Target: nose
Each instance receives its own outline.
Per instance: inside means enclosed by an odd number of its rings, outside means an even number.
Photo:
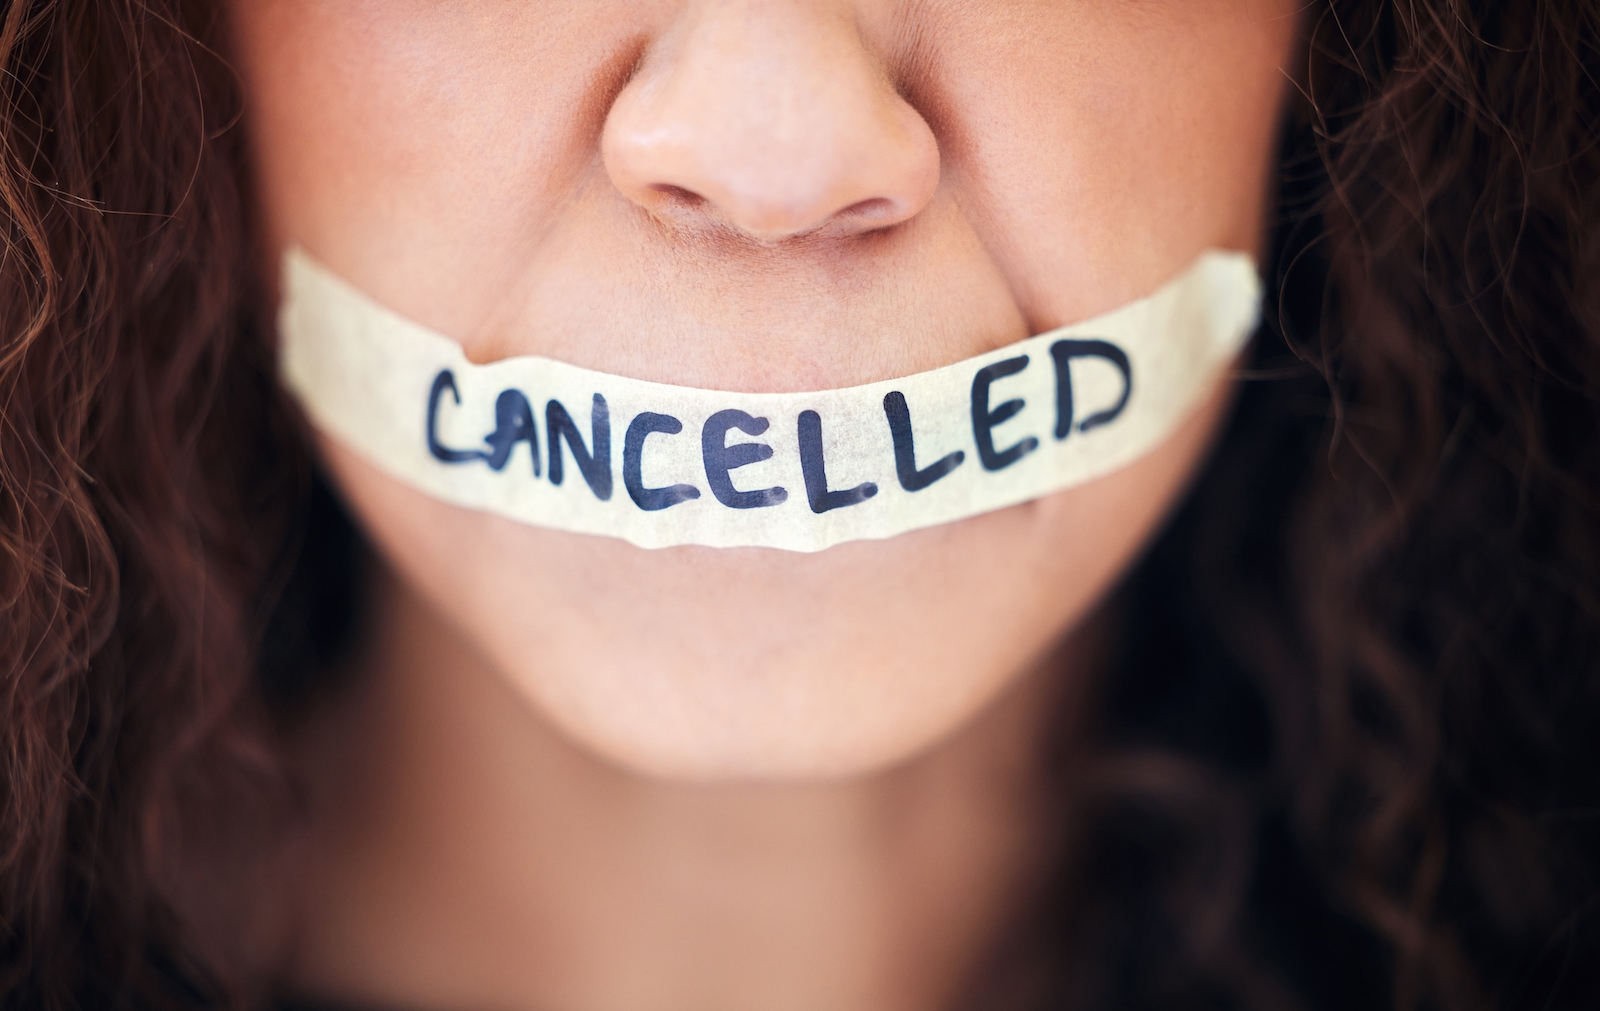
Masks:
[[[811,232],[847,235],[882,229],[910,220],[928,204],[939,181],[939,150],[929,124],[894,88],[883,67],[863,45],[849,0],[688,0],[679,21],[660,33],[609,111],[600,141],[608,176],[620,192],[661,220],[688,225],[721,224],[768,243]]]

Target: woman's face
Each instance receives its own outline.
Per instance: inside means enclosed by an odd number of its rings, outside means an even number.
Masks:
[[[270,259],[297,242],[379,301],[461,341],[476,362],[532,353],[638,379],[733,391],[796,391],[864,384],[954,362],[1146,295],[1209,246],[1259,251],[1294,20],[1288,0],[239,0],[234,7]],[[547,719],[601,755],[645,773],[702,779],[836,776],[864,772],[912,755],[961,725],[1038,664],[1125,568],[1184,486],[1218,424],[1227,396],[1223,388],[1158,451],[1112,476],[1020,506],[899,537],[803,555],[768,549],[639,549],[617,540],[532,528],[423,497],[322,438],[322,457],[362,524],[405,585],[439,612]]]

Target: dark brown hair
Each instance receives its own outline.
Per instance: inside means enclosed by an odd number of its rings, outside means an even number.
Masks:
[[[1124,590],[1132,617],[1125,668],[1105,686],[1099,759],[1071,775],[1097,826],[1043,882],[978,989],[980,1007],[1570,1007],[1600,1002],[1600,208],[1600,9],[1586,0],[1319,0],[1306,10],[1303,89],[1286,129],[1270,314],[1238,412],[1198,489]],[[0,638],[5,710],[0,729],[0,1003],[8,1007],[206,1007],[258,1000],[265,984],[212,929],[220,891],[197,887],[236,847],[242,819],[278,817],[282,795],[260,665],[284,645],[267,624],[291,558],[306,535],[308,452],[276,385],[267,340],[255,330],[237,93],[215,4],[188,0],[11,0],[0,28],[0,177],[5,249],[0,265]],[[303,566],[288,599],[309,600]]]
[[[272,785],[271,762],[250,710],[262,595],[295,507],[301,436],[286,426],[264,345],[241,326],[247,293],[235,84],[215,51],[216,13],[199,2],[8,2],[0,35],[0,189],[4,249],[0,267],[0,665],[4,675],[0,739],[0,990],[7,1006],[172,1006],[192,1002],[214,986],[209,956],[179,910],[198,837],[225,827],[207,823],[207,809]]]

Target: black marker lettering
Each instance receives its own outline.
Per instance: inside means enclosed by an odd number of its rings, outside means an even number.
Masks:
[[[783,487],[773,487],[745,493],[734,488],[729,473],[733,469],[766,460],[773,456],[773,449],[766,444],[746,443],[727,445],[726,438],[729,429],[736,429],[748,435],[759,436],[769,428],[769,419],[754,417],[740,410],[730,409],[714,413],[705,423],[702,430],[702,452],[708,483],[719,502],[731,508],[744,509],[775,506],[786,501],[787,493]]]
[[[1026,405],[1022,399],[1011,399],[990,410],[989,405],[990,386],[995,380],[1021,372],[1029,365],[1029,356],[1023,355],[984,367],[975,374],[971,389],[971,415],[975,440],[982,465],[987,471],[995,471],[1009,466],[1038,447],[1038,438],[1029,436],[1002,451],[996,451],[993,442],[992,429],[1017,414]]]
[[[540,465],[538,439],[532,410],[524,395],[516,389],[508,389],[501,392],[496,401],[496,429],[484,439],[493,449],[485,458],[492,469],[498,471],[505,466],[516,444],[525,440],[529,445],[534,476],[540,476]]]
[[[437,415],[439,402],[444,391],[448,388],[456,404],[460,405],[460,397],[451,370],[442,370],[435,378],[429,396],[426,423],[426,437],[429,450],[432,456],[445,463],[460,463],[485,459],[487,454],[479,450],[459,450],[446,447],[437,439]]]
[[[798,418],[798,437],[802,468],[809,503],[813,512],[819,514],[835,509],[858,504],[876,495],[878,491],[876,483],[866,482],[850,489],[835,491],[828,490],[821,427],[821,416],[815,411],[802,411]]]
[[[610,461],[610,430],[608,409],[604,397],[597,393],[592,397],[591,428],[594,446],[592,454],[585,445],[581,433],[562,404],[554,398],[547,403],[546,426],[549,445],[549,480],[558,487],[563,481],[563,454],[560,443],[565,440],[582,475],[596,498],[602,501],[609,500],[612,492],[612,475]]]
[[[642,470],[642,453],[646,437],[651,433],[679,434],[683,427],[680,420],[669,415],[647,412],[642,412],[633,419],[625,434],[623,454],[623,473],[625,487],[631,499],[643,511],[663,510],[681,502],[699,498],[701,492],[690,484],[679,484],[657,488],[648,488],[643,485]]]
[[[1098,357],[1108,360],[1120,370],[1124,382],[1121,397],[1113,407],[1093,414],[1078,425],[1078,432],[1085,432],[1114,420],[1124,409],[1131,394],[1133,382],[1130,362],[1125,352],[1113,344],[1100,340],[1081,340],[1063,339],[1052,344],[1051,353],[1055,363],[1057,387],[1057,421],[1055,429],[1056,440],[1065,439],[1072,431],[1074,420],[1074,405],[1070,366],[1071,359],[1081,357]]]
[[[922,470],[916,468],[914,441],[908,405],[903,394],[896,390],[885,395],[883,405],[888,421],[893,442],[897,475],[901,486],[908,492],[920,491],[947,475],[964,461],[964,451],[953,451]]]

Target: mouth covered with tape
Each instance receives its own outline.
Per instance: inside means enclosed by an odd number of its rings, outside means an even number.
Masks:
[[[530,355],[472,364],[458,343],[377,303],[296,247],[285,253],[280,362],[285,382],[317,427],[382,471],[437,500],[546,528],[619,538],[645,549],[687,545],[817,551],[848,541],[882,539],[1016,505],[1105,476],[1150,453],[1186,422],[1233,361],[1258,324],[1262,287],[1247,254],[1209,249],[1151,295],[1102,314],[947,366],[855,387],[799,393],[734,393],[645,382]]]

